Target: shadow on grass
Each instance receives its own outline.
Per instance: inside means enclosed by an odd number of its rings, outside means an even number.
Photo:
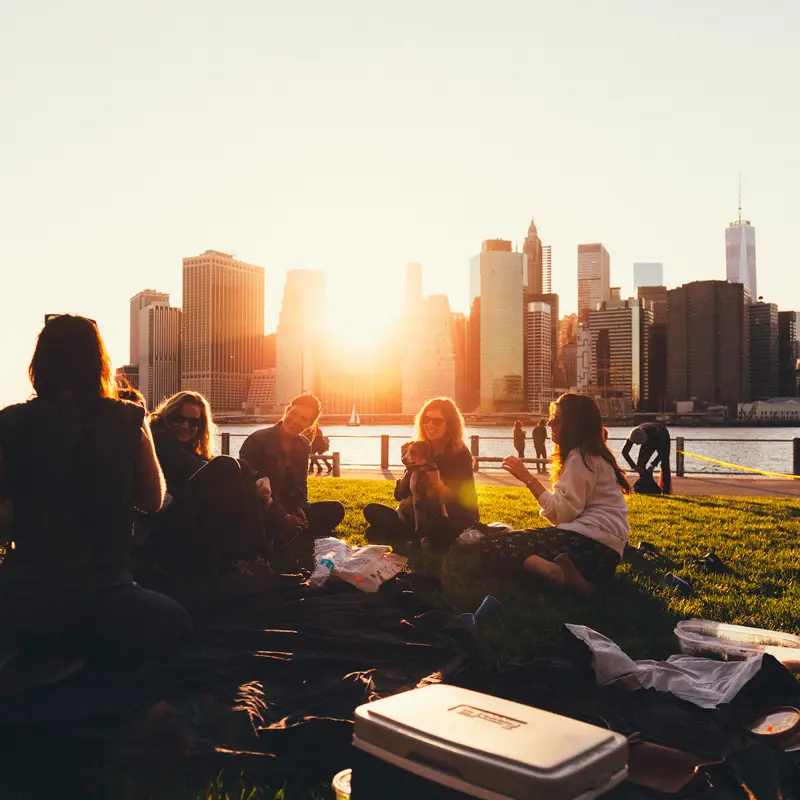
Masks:
[[[614,641],[633,658],[662,658],[678,651],[673,629],[681,617],[650,592],[661,576],[661,572],[649,574],[646,569],[626,564],[622,565],[614,581],[603,587],[593,601],[585,601],[546,585],[526,573],[506,577],[488,573],[475,555],[450,554],[443,557],[424,554],[413,568],[437,575],[444,585],[444,601],[457,612],[475,611],[488,593],[500,600],[503,612],[481,626],[481,635],[499,657],[528,657],[560,638],[563,625],[569,623],[591,627]]]

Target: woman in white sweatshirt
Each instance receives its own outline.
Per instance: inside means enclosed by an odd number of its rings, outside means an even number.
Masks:
[[[480,543],[480,552],[487,565],[493,567],[520,567],[585,596],[593,596],[597,584],[613,577],[629,535],[628,509],[625,495],[630,494],[630,487],[605,441],[605,432],[598,407],[591,397],[566,392],[552,406],[548,424],[555,447],[553,455],[554,470],[552,490],[548,490],[516,457],[508,456],[501,466],[528,488],[540,505],[540,513],[553,527],[488,536]]]

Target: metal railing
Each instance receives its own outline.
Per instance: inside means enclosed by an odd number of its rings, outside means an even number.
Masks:
[[[738,474],[735,469],[720,469],[686,470],[685,459],[686,445],[690,442],[696,444],[723,443],[774,444],[787,445],[792,448],[792,474],[800,477],[800,438],[786,439],[741,439],[737,438],[715,439],[688,439],[678,435],[673,441],[673,448],[675,452],[675,476],[682,477],[689,475],[722,475],[729,476]],[[348,439],[378,440],[379,461],[371,463],[348,462],[343,466],[354,467],[388,469],[402,467],[402,463],[390,461],[390,439],[408,441],[408,435],[389,435],[385,434],[368,436],[355,434],[337,434],[329,437],[331,440]],[[504,458],[496,456],[482,455],[480,449],[481,441],[501,441],[510,442],[513,450],[513,438],[509,436],[490,436],[470,435],[470,449],[478,471],[482,462],[487,465],[499,464]],[[231,452],[231,438],[245,439],[248,434],[237,434],[226,431],[220,433],[220,452],[228,456]],[[334,477],[339,477],[342,465],[340,451],[334,449],[326,456],[332,460],[332,473]],[[548,463],[549,459],[526,458],[522,461],[532,464]],[[610,437],[609,442],[625,442],[626,438]]]

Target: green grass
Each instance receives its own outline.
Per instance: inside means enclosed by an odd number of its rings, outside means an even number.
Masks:
[[[663,556],[656,562],[622,563],[614,584],[604,589],[595,601],[586,603],[525,580],[503,580],[483,573],[477,559],[451,555],[439,560],[427,556],[421,567],[439,574],[445,586],[445,598],[456,611],[474,610],[488,592],[502,601],[503,614],[485,630],[485,637],[500,655],[522,656],[557,634],[563,622],[585,624],[614,639],[634,658],[661,658],[677,651],[673,628],[679,619],[696,616],[720,621],[797,632],[800,624],[800,506],[795,500],[764,498],[694,497],[631,497],[630,501],[631,544],[646,540],[658,546]],[[360,510],[367,502],[393,503],[391,481],[323,478],[309,480],[310,500],[340,499],[347,511],[339,533],[350,541],[361,545],[366,524]],[[545,526],[533,497],[523,488],[481,486],[477,488],[482,521],[501,521],[519,529]],[[688,558],[704,554],[712,548],[737,574],[723,576],[706,573],[685,563]],[[658,584],[668,570],[691,580],[695,594],[686,598]]]

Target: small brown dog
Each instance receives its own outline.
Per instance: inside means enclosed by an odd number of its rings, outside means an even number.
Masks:
[[[448,517],[447,509],[442,501],[430,488],[425,479],[425,473],[439,469],[433,460],[431,445],[425,441],[411,441],[403,444],[401,450],[402,461],[410,475],[410,483],[411,497],[400,502],[398,509],[398,514],[403,521],[410,521],[413,513],[413,519],[415,532],[420,532],[424,522],[433,517]]]

